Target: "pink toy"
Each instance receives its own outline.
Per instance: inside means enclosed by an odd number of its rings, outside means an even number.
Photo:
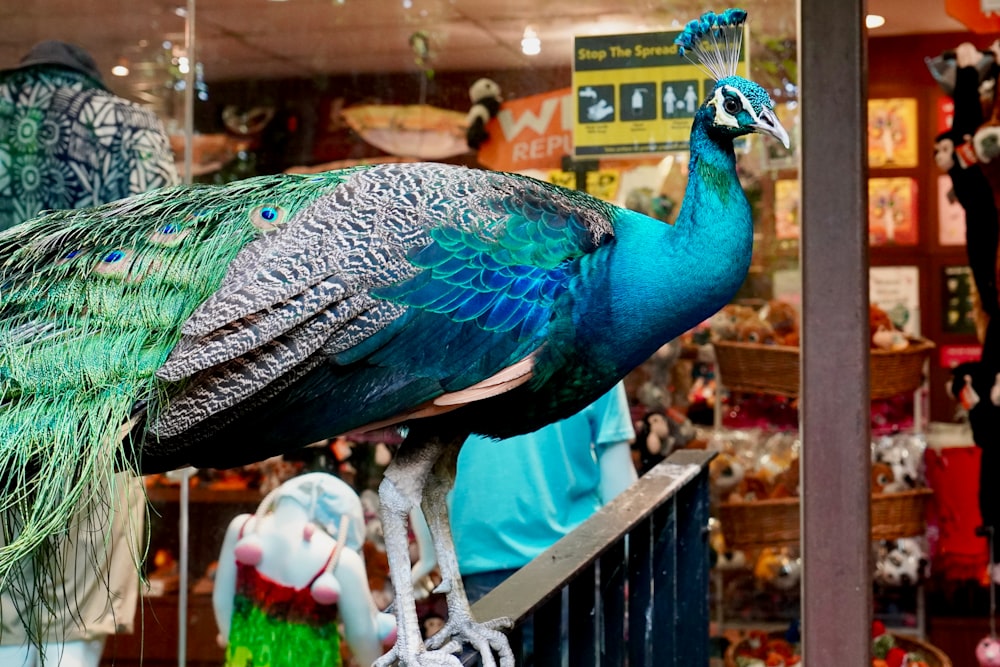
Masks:
[[[996,601],[995,594],[995,583],[990,576],[987,584],[990,588],[990,634],[982,639],[978,644],[975,652],[979,667],[1000,667],[1000,642],[997,638],[995,624]],[[994,560],[993,543],[994,526],[986,526],[977,530],[977,534],[981,534],[987,538],[989,546],[989,567],[992,572]]]
[[[982,639],[978,644],[976,650],[976,656],[979,667],[1000,667],[1000,642],[995,637],[987,636]]]

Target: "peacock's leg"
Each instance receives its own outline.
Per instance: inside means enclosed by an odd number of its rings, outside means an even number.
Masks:
[[[452,654],[461,648],[457,643],[449,643],[438,650],[430,651],[425,648],[419,628],[411,577],[407,523],[410,510],[421,503],[423,491],[431,470],[445,448],[440,439],[420,439],[408,437],[387,469],[379,488],[380,509],[386,552],[389,561],[390,577],[395,593],[394,607],[397,624],[397,638],[393,648],[374,663],[374,667],[388,667],[397,663],[404,667],[460,667],[460,661]]]
[[[496,667],[493,650],[500,656],[500,667],[513,667],[514,660],[508,639],[500,630],[509,628],[513,625],[509,618],[494,619],[480,624],[473,619],[459,570],[447,509],[447,496],[453,485],[458,446],[445,450],[428,476],[423,496],[423,509],[433,539],[442,580],[439,590],[446,593],[448,609],[448,620],[444,628],[427,642],[428,647],[436,649],[456,637],[472,645],[480,654],[482,667]]]

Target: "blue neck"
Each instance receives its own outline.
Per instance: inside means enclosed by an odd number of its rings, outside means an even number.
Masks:
[[[607,345],[634,351],[624,363],[639,364],[664,343],[703,321],[729,302],[743,283],[749,267],[753,235],[751,209],[738,180],[731,139],[710,137],[704,128],[710,120],[701,116],[708,111],[703,108],[693,124],[689,178],[677,224],[669,225],[634,212],[625,212],[617,222],[614,247],[604,263],[607,272],[605,279],[610,291],[594,324],[623,335]]]

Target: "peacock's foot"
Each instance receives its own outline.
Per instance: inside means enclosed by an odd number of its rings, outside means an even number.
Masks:
[[[511,618],[503,617],[480,623],[462,614],[454,614],[440,631],[426,641],[428,649],[439,649],[443,643],[446,647],[459,641],[469,644],[480,654],[482,667],[497,667],[494,651],[499,659],[499,667],[514,667],[514,657],[507,637],[502,631],[514,627]]]
[[[461,662],[455,654],[461,650],[461,645],[455,641],[449,641],[437,650],[400,651],[398,644],[373,663],[372,667],[391,667],[395,665],[402,667],[461,667]]]

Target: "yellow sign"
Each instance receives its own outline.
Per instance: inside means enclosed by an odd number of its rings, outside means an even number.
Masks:
[[[614,201],[618,193],[620,182],[620,172],[616,170],[603,169],[586,173],[586,192],[591,195],[607,201]],[[556,170],[550,170],[548,177],[549,182],[566,188],[573,189],[577,188],[577,176],[575,172]]]
[[[674,42],[680,31],[575,38],[573,89],[575,105],[574,152],[577,157],[645,154],[686,149],[695,112],[716,83],[708,74],[679,54]],[[745,77],[747,70],[747,40],[745,36],[736,73]]]

